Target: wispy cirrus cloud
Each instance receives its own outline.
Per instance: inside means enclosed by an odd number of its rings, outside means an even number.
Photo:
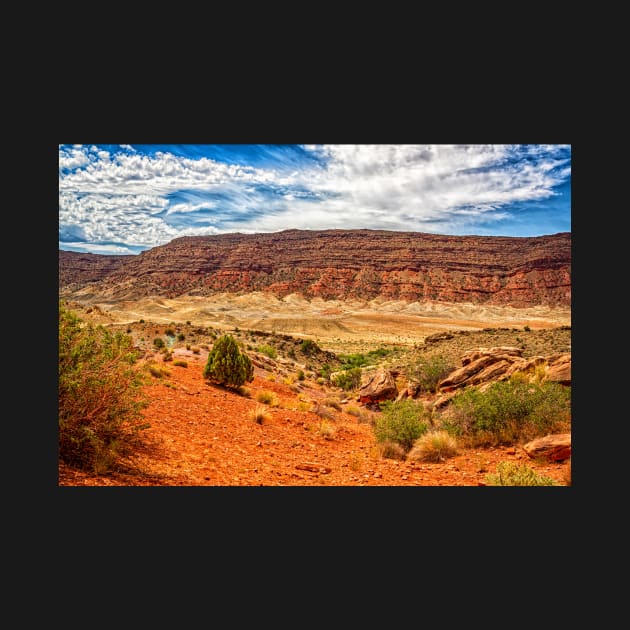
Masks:
[[[277,231],[284,229],[372,228],[459,234],[503,234],[530,235],[570,230],[571,145],[365,145],[176,145],[170,146],[120,145],[59,145],[59,210],[60,242],[81,242],[85,252],[114,247],[137,251],[161,244],[179,236],[231,232]]]

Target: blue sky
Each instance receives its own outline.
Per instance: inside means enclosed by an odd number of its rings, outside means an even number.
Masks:
[[[292,228],[313,230],[362,228],[426,232],[455,235],[537,236],[571,230],[571,145],[507,145],[408,145],[323,145],[67,144],[59,146],[59,249],[106,254],[134,254],[182,236],[228,233],[274,232]]]

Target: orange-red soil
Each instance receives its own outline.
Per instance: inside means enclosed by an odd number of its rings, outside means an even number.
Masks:
[[[531,460],[519,446],[461,450],[458,455],[440,463],[418,463],[378,457],[372,426],[343,411],[329,410],[335,416],[327,421],[334,432],[328,436],[320,434],[322,420],[315,412],[298,410],[298,395],[307,400],[323,399],[331,393],[311,384],[304,385],[299,394],[288,385],[268,380],[269,373],[256,368],[254,382],[245,384],[251,392],[250,398],[208,383],[203,378],[202,372],[207,354],[196,355],[183,350],[175,352],[174,359],[185,358],[189,367],[178,367],[169,362],[163,365],[172,373],[160,379],[154,378],[145,391],[151,403],[144,413],[150,427],[142,432],[146,443],[133,462],[136,470],[97,475],[77,471],[59,464],[59,486],[484,486],[487,473],[495,473],[498,462],[513,461],[525,463],[539,474],[552,478],[561,485],[570,485],[570,462],[546,463]],[[260,424],[248,417],[248,413],[261,406],[255,396],[263,390],[275,392],[279,406],[267,406],[269,419]]]

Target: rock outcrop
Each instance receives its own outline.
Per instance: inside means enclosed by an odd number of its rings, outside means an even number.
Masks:
[[[358,398],[359,402],[368,406],[374,406],[383,401],[396,399],[398,391],[392,372],[381,368],[371,373],[367,373],[363,375],[359,391]]]
[[[552,355],[548,357],[538,356],[523,358],[521,349],[516,347],[494,347],[490,348],[479,348],[465,353],[462,358],[462,366],[451,373],[438,384],[438,390],[443,393],[447,393],[462,387],[470,385],[478,385],[485,386],[494,381],[505,380],[518,373],[539,377],[541,381],[555,381],[567,386],[571,386],[571,353],[565,353]]]
[[[184,294],[205,296],[220,292],[268,291],[281,297],[295,292],[308,298],[341,299],[396,299],[409,302],[430,300],[528,306],[534,305],[567,306],[571,304],[571,233],[534,237],[449,236],[423,233],[374,230],[330,230],[320,231],[289,230],[281,232],[258,234],[227,234],[199,237],[182,237],[137,255],[110,256],[59,251],[59,287],[62,295],[88,286],[91,293],[115,299],[133,299],[154,295],[173,298]]]
[[[553,434],[532,440],[523,446],[524,450],[530,458],[537,459],[544,459],[550,461],[563,461],[571,457],[571,433],[565,433],[563,434]]]
[[[101,255],[86,253],[81,253],[59,250],[59,287],[68,290],[81,288],[90,283],[98,282],[120,268],[131,257],[122,255]]]

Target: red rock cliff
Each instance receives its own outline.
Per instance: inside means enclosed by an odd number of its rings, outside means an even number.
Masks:
[[[571,302],[571,233],[535,237],[444,236],[424,233],[365,230],[337,230],[315,231],[289,230],[285,232],[257,234],[228,234],[200,237],[181,237],[135,256],[102,256],[60,252],[60,290],[89,285],[95,293],[108,289],[114,297],[128,299],[150,295],[173,297],[184,294],[209,295],[218,292],[268,291],[281,296],[298,292],[307,297],[372,299],[378,297],[411,301],[433,300],[530,306],[539,304],[569,306]],[[99,265],[94,258],[103,259]]]

